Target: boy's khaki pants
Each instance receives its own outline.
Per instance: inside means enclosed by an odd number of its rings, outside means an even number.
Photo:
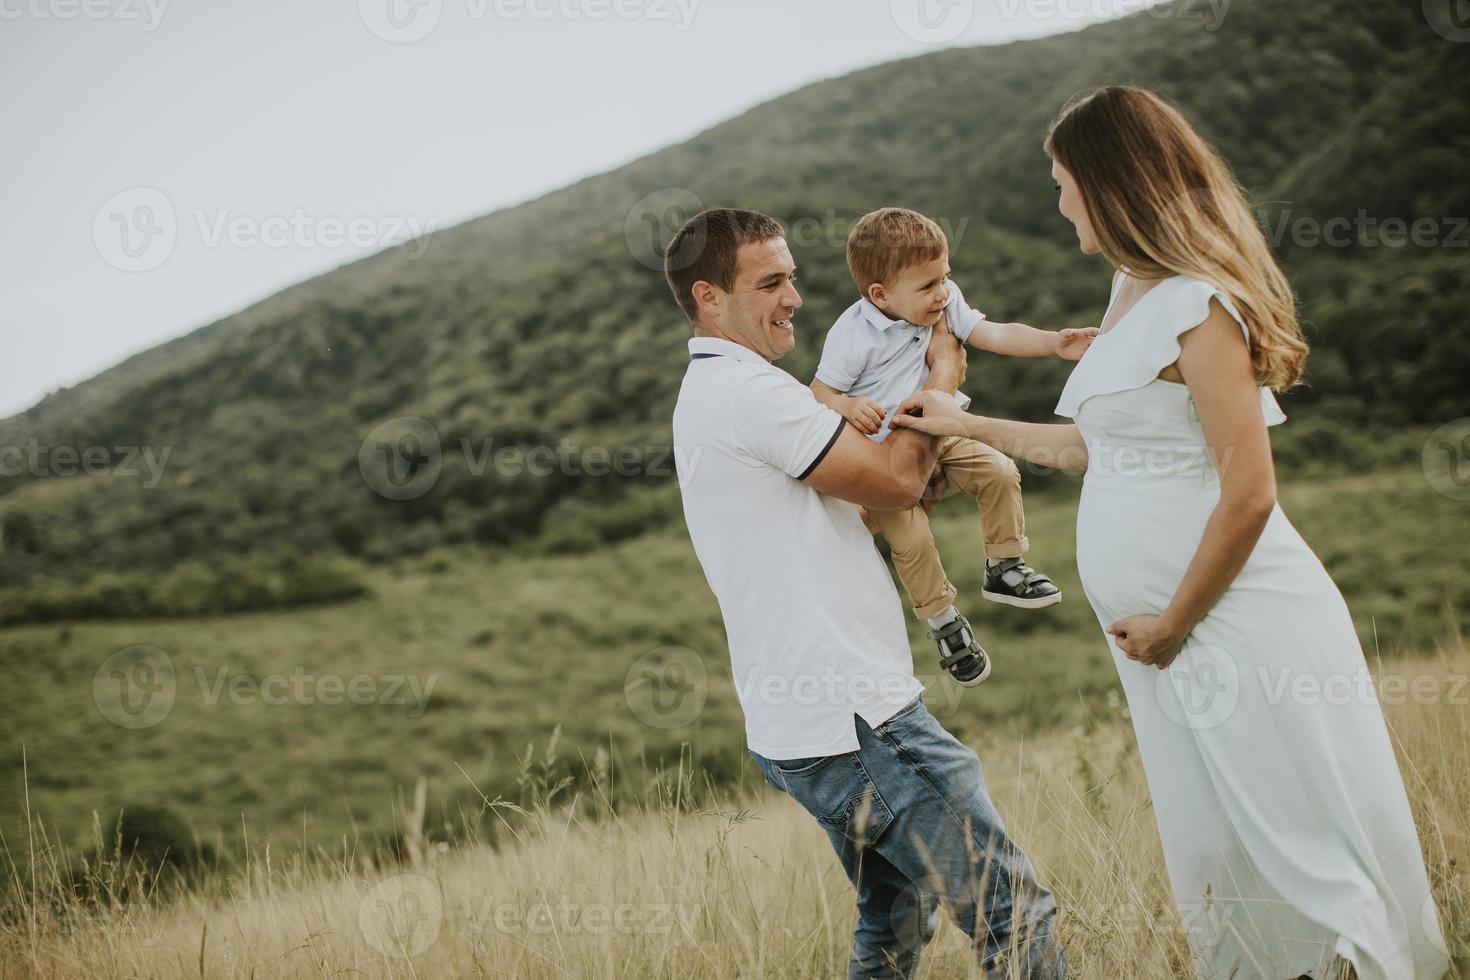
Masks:
[[[938,459],[947,486],[961,490],[977,500],[988,558],[998,559],[1022,556],[1028,550],[1018,468],[1010,458],[987,444],[963,437],[944,437],[937,441]],[[869,511],[869,516],[890,545],[892,558],[918,617],[925,618],[939,614],[951,605],[957,594],[943,568],[923,507],[900,511]]]

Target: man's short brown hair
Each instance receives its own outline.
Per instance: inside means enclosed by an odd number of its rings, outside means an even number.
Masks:
[[[888,283],[905,268],[940,258],[949,252],[947,238],[937,223],[921,214],[905,208],[887,207],[866,214],[855,224],[848,238],[846,251],[849,270],[861,294],[866,297],[870,286],[875,283]]]
[[[699,281],[707,281],[727,292],[733,288],[738,268],[738,251],[744,244],[764,242],[784,235],[784,229],[778,220],[756,211],[737,209],[709,209],[694,215],[678,231],[665,249],[664,264],[666,278],[675,298],[692,323],[697,322],[698,305],[692,294],[692,286]]]

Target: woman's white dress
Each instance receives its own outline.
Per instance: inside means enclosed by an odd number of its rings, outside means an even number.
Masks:
[[[1126,696],[1150,789],[1171,883],[1200,977],[1278,980],[1322,973],[1334,951],[1353,962],[1361,979],[1439,980],[1449,967],[1407,796],[1349,612],[1335,583],[1278,506],[1244,567],[1165,671],[1131,661],[1107,638]],[[1161,613],[1180,584],[1219,495],[1219,483],[1188,388],[1156,377],[1179,357],[1179,335],[1206,320],[1212,296],[1238,321],[1242,319],[1227,295],[1207,282],[1179,275],[1156,285],[1094,343],[1071,375],[1055,411],[1075,420],[1090,452],[1078,514],[1076,557],[1084,590],[1103,628],[1131,614]],[[1285,420],[1269,390],[1261,389],[1261,406],[1268,426]]]

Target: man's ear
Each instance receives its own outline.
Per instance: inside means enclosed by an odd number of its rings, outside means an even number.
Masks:
[[[875,282],[868,286],[866,292],[866,298],[875,305],[881,308],[887,303],[889,298],[884,285],[880,282]]]
[[[703,280],[698,280],[691,287],[691,293],[702,316],[706,314],[718,314],[720,303],[719,290],[710,282]]]

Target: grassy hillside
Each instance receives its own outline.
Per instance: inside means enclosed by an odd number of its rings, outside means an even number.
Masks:
[[[291,612],[17,627],[0,632],[0,672],[10,679],[0,780],[8,804],[0,814],[0,831],[11,844],[24,839],[22,749],[29,774],[29,805],[62,841],[88,840],[95,814],[108,825],[120,810],[162,806],[223,855],[240,849],[242,824],[256,844],[334,849],[346,835],[389,840],[420,776],[427,781],[427,826],[435,839],[453,839],[494,819],[480,813],[478,792],[520,803],[537,779],[554,782],[605,752],[616,799],[627,803],[643,790],[641,774],[680,757],[722,785],[736,779],[744,760],[743,726],[719,612],[681,527],[585,554],[484,556],[477,548],[442,549],[365,572],[371,593],[346,604]],[[1070,491],[1028,503],[1032,560],[1059,582],[1067,598],[1054,609],[1028,612],[981,601],[981,535],[967,497],[946,500],[935,511],[936,534],[965,609],[995,659],[995,674],[983,687],[967,692],[937,672],[934,648],[908,616],[916,670],[929,687],[930,710],[961,737],[981,746],[998,737],[1068,728],[1118,702],[1117,675],[1077,579],[1073,553],[1076,496]],[[1343,589],[1371,661],[1425,650],[1470,626],[1470,555],[1450,529],[1463,519],[1464,503],[1436,494],[1417,470],[1284,481],[1282,505]],[[151,647],[173,667],[171,709],[138,728],[120,710],[121,689],[110,672],[118,652]],[[668,717],[651,710],[650,697],[669,698],[681,680],[690,710]],[[138,696],[165,683],[156,675],[132,676],[128,690]],[[560,762],[547,766],[543,746],[559,728]],[[354,682],[365,686],[355,699],[342,690]]]
[[[903,203],[933,214],[954,231],[954,270],[974,303],[993,315],[1057,327],[1094,321],[1106,296],[1107,270],[1077,253],[1055,205],[1039,143],[1047,119],[1074,91],[1113,80],[1154,86],[1176,100],[1234,164],[1271,228],[1288,221],[1279,247],[1299,288],[1315,348],[1307,388],[1287,397],[1289,453],[1359,466],[1382,432],[1434,426],[1465,413],[1467,250],[1450,244],[1309,246],[1294,224],[1355,216],[1435,219],[1441,239],[1453,235],[1448,217],[1470,213],[1470,193],[1458,175],[1470,146],[1466,100],[1440,96],[1445,78],[1464,77],[1470,52],[1431,31],[1416,3],[1236,0],[1217,31],[1196,17],[1143,14],[1053,38],[995,47],[947,50],[810,86],[613,172],[435,235],[422,258],[396,249],[304,283],[0,422],[0,447],[38,446],[38,462],[0,482],[0,621],[270,606],[278,594],[327,601],[356,591],[329,568],[277,589],[285,553],[383,562],[445,545],[471,544],[498,551],[536,537],[562,550],[584,550],[678,520],[667,467],[652,447],[666,446],[686,331],[650,258],[683,214],[671,202],[759,207],[787,220],[807,296],[796,350],[782,365],[808,378],[827,322],[851,300],[840,245],[854,216],[878,204]],[[438,482],[420,497],[389,501],[370,490],[358,453],[378,424],[405,415],[427,419],[442,444]],[[987,412],[1047,418],[1066,365],[976,357],[968,387]],[[483,451],[566,445],[639,450],[631,474],[595,477],[561,467],[545,477],[477,467]],[[51,453],[95,450],[120,465],[130,445],[169,455],[157,482],[124,474],[70,475]],[[163,587],[157,573],[190,561],[192,578]],[[233,581],[260,583],[231,599]]]

